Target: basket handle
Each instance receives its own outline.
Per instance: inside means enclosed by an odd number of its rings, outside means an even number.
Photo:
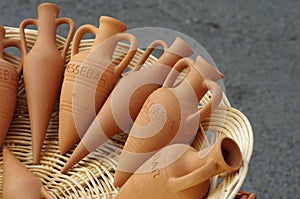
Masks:
[[[130,45],[129,50],[128,48],[127,54],[123,60],[115,67],[115,70],[118,75],[121,75],[124,70],[128,65],[133,58],[137,50],[137,41],[135,36],[131,34],[127,33],[120,33],[115,36],[116,37],[116,41],[120,42],[121,41],[129,41]]]
[[[58,19],[57,20],[57,26],[61,25],[62,24],[68,24],[69,26],[69,30],[64,47],[61,53],[63,60],[66,57],[68,49],[72,40],[74,34],[75,28],[75,24],[72,19],[68,18],[60,18]]]
[[[24,51],[22,49],[22,45],[20,40],[14,39],[5,39],[3,42],[3,49],[8,47],[13,46],[19,49],[21,55],[20,56],[20,62],[17,68],[16,69],[16,73],[17,71],[18,75],[20,75],[22,71],[23,65]]]
[[[25,32],[25,28],[29,25],[33,25],[37,27],[37,22],[39,22],[35,19],[26,19],[22,21],[19,27],[20,35],[21,44],[22,46],[23,56],[26,56],[28,52],[26,37]]]
[[[194,61],[190,58],[183,58],[178,61],[177,62],[171,70],[167,77],[166,78],[165,82],[163,83],[163,87],[173,87],[176,80],[178,76],[185,68],[189,67],[193,67],[194,63]]]
[[[164,50],[168,48],[167,44],[162,40],[156,40],[154,41],[149,45],[140,59],[137,63],[135,68],[132,70],[135,71],[139,70],[148,58],[153,51],[153,50],[159,46],[163,47]]]
[[[78,53],[79,51],[79,49],[80,43],[83,37],[86,33],[91,33],[95,35],[97,34],[98,28],[94,26],[89,24],[84,24],[86,25],[82,25],[76,32],[74,36],[72,46],[71,53],[71,57]]]

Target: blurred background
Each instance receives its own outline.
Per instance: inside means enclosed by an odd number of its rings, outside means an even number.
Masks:
[[[230,0],[226,1],[218,0],[194,0],[168,1],[158,0],[146,1],[112,0],[108,1],[100,0],[95,1],[85,0],[51,0],[62,8],[59,16],[72,18],[78,27],[84,24],[91,24],[97,26],[100,15],[108,15],[116,18],[126,23],[129,29],[144,27],[161,27],[175,30],[191,37],[204,47],[225,77],[223,81],[227,96],[232,106],[242,111],[249,119],[253,128],[255,141],[253,155],[249,167],[248,174],[242,189],[257,194],[258,198],[299,198],[300,186],[300,133],[299,129],[300,115],[300,12],[300,0],[256,0],[248,1]],[[18,27],[21,21],[26,18],[37,18],[36,8],[39,4],[46,1],[24,0],[1,0],[0,5],[0,25]]]

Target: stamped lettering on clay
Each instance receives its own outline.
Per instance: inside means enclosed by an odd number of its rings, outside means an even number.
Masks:
[[[159,159],[161,155],[161,153],[157,153],[153,158],[151,163],[152,165],[152,170],[153,178],[154,178],[160,175],[160,171],[158,167],[159,163]]]
[[[164,124],[167,118],[166,109],[165,111],[164,107],[159,104],[153,104],[150,108],[149,112],[152,120],[159,123],[160,124]]]
[[[17,80],[18,76],[17,78],[17,75],[12,74],[9,70],[5,69],[1,69],[0,67],[0,80],[7,80],[5,81],[12,80]]]
[[[100,76],[100,74],[99,72],[89,68],[86,66],[82,66],[79,64],[73,63],[69,63],[67,66],[66,70],[68,73],[72,73],[76,75],[78,75],[85,78],[94,80],[98,80]]]

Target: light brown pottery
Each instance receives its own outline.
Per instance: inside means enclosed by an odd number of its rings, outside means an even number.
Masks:
[[[191,55],[193,53],[190,47],[180,38],[176,38],[174,42],[168,47],[162,40],[157,40],[151,43],[140,60],[137,65],[136,71],[129,74],[120,80],[103,106],[98,113],[96,118],[88,129],[82,140],[76,148],[71,157],[63,168],[62,172],[66,172],[71,167],[95,149],[113,135],[122,130],[126,132],[130,127],[137,116],[143,104],[149,95],[155,90],[161,86],[174,64],[183,57]],[[160,45],[164,48],[164,52],[156,62],[146,68],[139,70],[141,66],[149,56],[153,50],[155,48]]]
[[[24,81],[28,105],[31,129],[32,139],[33,160],[34,164],[39,164],[41,150],[55,102],[57,98],[57,94],[61,85],[64,71],[64,67],[66,55],[75,30],[75,26],[72,20],[68,18],[58,18],[60,9],[57,5],[50,3],[44,3],[38,6],[38,19],[25,19],[20,25],[20,32],[22,44],[25,56],[23,69]],[[69,32],[63,50],[59,51],[56,45],[56,27],[62,24],[69,24]],[[24,28],[29,25],[34,25],[38,28],[37,39],[29,52],[27,52],[27,45]]]
[[[121,33],[127,29],[125,24],[113,18],[101,15],[99,28],[89,25],[82,26],[76,33],[73,42],[71,59],[67,66],[62,89],[60,101],[59,124],[59,143],[60,153],[64,154],[76,144],[84,134],[114,87],[121,75],[132,59],[137,49],[137,43],[136,39],[133,35],[126,33]],[[127,40],[131,43],[127,54],[120,63],[116,66],[113,62],[112,56],[117,45],[122,40]],[[78,53],[78,49],[81,38],[87,32],[91,32],[96,35],[94,42],[91,49],[82,51]]]
[[[224,76],[212,66],[205,61],[202,57],[198,56],[196,62],[189,58],[185,58],[178,61],[173,68],[166,79],[162,88],[157,89],[148,97],[136,119],[124,146],[114,178],[114,186],[122,186],[131,175],[141,164],[158,150],[167,145],[173,143],[188,143],[193,139],[197,132],[199,127],[199,123],[208,116],[211,112],[221,101],[223,94],[222,90],[215,81],[220,79]],[[198,110],[198,105],[201,98],[206,94],[209,89],[213,91],[211,101]],[[187,67],[187,73],[183,79],[178,83],[174,84],[180,72]]]
[[[0,24],[0,146],[1,146],[10,125],[11,120],[13,116],[15,108],[18,86],[18,81],[22,68],[22,62],[21,60],[17,69],[10,63],[3,58],[3,51],[5,48],[13,46],[19,48],[22,53],[20,40],[10,39],[5,39],[5,34],[6,32],[4,27]],[[21,58],[22,59],[22,55]]]
[[[54,199],[46,190],[42,183],[13,155],[8,148],[4,147],[3,150],[3,179],[2,198],[5,199]]]
[[[221,138],[211,147],[200,152],[189,146],[184,144],[178,144],[170,145],[162,149],[148,160],[133,174],[119,191],[115,199],[154,199],[198,199],[203,198],[208,191],[210,186],[210,178],[219,174],[237,171],[242,166],[242,156],[238,145],[231,138]]]

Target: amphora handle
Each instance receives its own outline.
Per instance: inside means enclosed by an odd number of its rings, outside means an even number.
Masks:
[[[242,166],[243,160],[242,154],[238,145],[234,140],[228,137],[223,137],[218,140],[212,147],[209,153],[200,158],[206,159],[205,164],[185,175],[177,177],[173,177],[169,179],[169,185],[173,192],[179,192],[190,188],[205,181],[218,174],[226,172],[233,172],[238,170]]]
[[[207,117],[211,114],[212,110],[214,110],[219,104],[223,97],[223,92],[219,85],[214,81],[210,79],[205,79],[202,83],[201,87],[207,87],[207,89],[212,91],[211,100],[200,109],[197,113],[200,116],[199,121],[201,122]],[[196,63],[190,58],[182,58],[177,62],[168,75],[163,85],[163,87],[174,87],[174,84],[179,75],[181,71],[188,67],[192,67]],[[203,73],[199,75],[203,76]]]
[[[79,52],[80,43],[84,35],[88,33],[91,33],[95,35],[97,34],[98,28],[92,25],[88,24],[84,25],[82,25],[76,32],[74,36],[71,51],[71,57],[75,55]]]
[[[127,33],[119,33],[114,36],[117,42],[124,41],[129,41],[130,45],[126,55],[122,61],[116,66],[115,70],[118,75],[121,75],[122,73],[131,61],[133,58],[137,50],[137,46],[138,44],[135,36],[131,34]]]
[[[20,61],[18,67],[16,69],[16,73],[17,71],[18,75],[20,75],[23,67],[24,51],[22,49],[21,41],[16,39],[6,39],[5,41],[4,39],[3,46],[4,48],[11,47],[15,47],[19,49],[21,55],[20,56]]]
[[[164,50],[168,48],[167,44],[162,40],[156,40],[152,42],[147,48],[142,56],[138,62],[136,66],[133,70],[134,71],[135,71],[139,70],[151,54],[155,48],[157,48],[159,46],[163,47]]]
[[[3,45],[5,38],[6,31],[4,27],[1,25],[0,26],[0,58],[3,58],[3,52],[4,46]]]
[[[212,95],[210,97],[210,101],[201,108],[198,112],[200,117],[199,121],[201,122],[210,115],[213,110],[217,107],[223,98],[223,92],[219,85],[215,82],[223,78],[224,75],[217,70],[205,60],[200,56],[199,55],[196,59],[196,63],[194,63],[198,66],[197,70],[200,74],[204,80],[200,86],[204,88],[207,88],[208,91],[212,91]]]
[[[19,49],[20,53],[20,60],[19,65],[16,69],[16,73],[17,72],[19,76],[22,70],[23,64],[23,58],[24,56],[22,48],[21,41],[16,39],[4,39],[5,37],[6,31],[4,27],[2,26],[0,26],[0,35],[1,33],[0,40],[0,50],[2,51],[1,54],[1,58],[3,58],[3,50],[8,47],[15,47]]]
[[[201,122],[210,115],[213,110],[217,107],[223,98],[223,92],[219,85],[215,82],[212,80],[204,80],[203,84],[206,84],[207,88],[212,91],[212,94],[210,98],[210,101],[202,107],[199,111],[200,115],[199,122]]]
[[[176,193],[190,188],[208,179],[215,173],[217,165],[217,163],[214,159],[210,158],[209,158],[203,166],[195,170],[188,174],[177,178],[173,177],[169,179],[169,183],[168,185],[172,191],[172,192]]]
[[[165,82],[163,83],[163,87],[174,87],[174,84],[179,75],[185,68],[189,67],[193,67],[194,63],[194,61],[190,58],[183,58],[178,61],[177,62],[171,70],[166,78]]]
[[[22,47],[23,56],[26,56],[28,52],[28,48],[25,34],[25,28],[29,25],[33,25],[37,27],[38,25],[38,20],[34,19],[26,19],[22,21],[19,27],[20,34],[20,38]]]
[[[72,40],[75,30],[75,24],[72,19],[68,18],[63,18],[65,17],[57,19],[57,26],[61,25],[62,24],[67,24],[69,25],[69,29],[67,37],[65,43],[64,47],[61,53],[63,59],[65,59],[66,55],[67,55],[68,49]]]

